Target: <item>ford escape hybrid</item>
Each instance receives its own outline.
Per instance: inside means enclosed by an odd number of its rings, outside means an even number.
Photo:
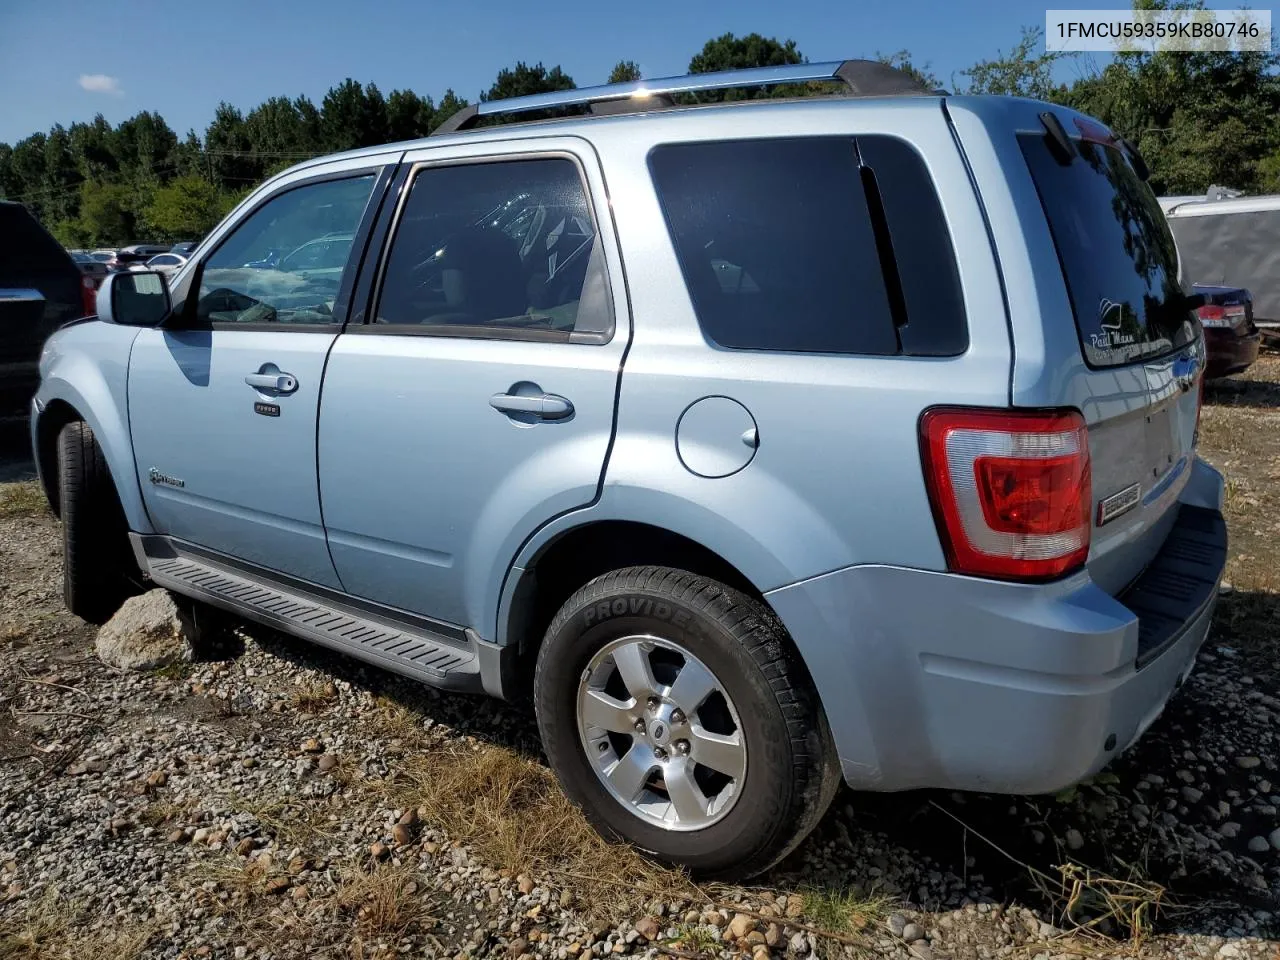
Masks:
[[[781,859],[819,819],[839,779],[864,790],[1054,791],[1094,772],[1140,737],[1190,668],[1207,630],[1226,551],[1220,476],[1195,456],[1203,346],[1172,241],[1137,154],[1101,124],[1063,108],[1021,99],[944,96],[882,65],[848,61],[636,83],[476,104],[428,139],[312,160],[274,177],[245,200],[170,279],[149,272],[115,274],[99,292],[98,320],[59,331],[45,348],[31,428],[44,485],[64,524],[67,605],[89,621],[108,617],[133,585],[149,582],[449,690],[532,697],[547,754],[566,791],[605,832],[708,875],[750,875]],[[845,96],[690,105],[697,91],[820,81],[845,84]]]

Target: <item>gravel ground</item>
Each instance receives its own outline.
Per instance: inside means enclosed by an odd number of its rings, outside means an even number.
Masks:
[[[1196,671],[1140,744],[1092,781],[1056,797],[1000,797],[927,792],[890,796],[840,794],[816,833],[784,865],[747,887],[700,886],[595,837],[559,793],[540,759],[532,715],[522,708],[436,692],[248,625],[196,663],[143,674],[116,673],[93,656],[93,631],[61,609],[58,526],[32,494],[20,436],[0,437],[14,453],[0,461],[0,958],[359,958],[394,955],[503,958],[625,955],[983,958],[1149,957],[1280,959],[1280,578],[1280,494],[1280,359],[1267,357],[1244,377],[1210,389],[1202,451],[1227,473],[1231,579]]]

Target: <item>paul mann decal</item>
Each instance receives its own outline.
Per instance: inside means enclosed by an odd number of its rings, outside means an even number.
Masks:
[[[1129,309],[1127,304],[1114,302],[1102,297],[1099,303],[1099,319],[1100,333],[1090,334],[1091,345],[1096,349],[1111,349],[1136,343],[1136,335],[1121,332],[1126,311]]]
[[[150,483],[166,485],[179,488],[185,487],[185,481],[165,474],[155,467],[151,467],[148,472]]]

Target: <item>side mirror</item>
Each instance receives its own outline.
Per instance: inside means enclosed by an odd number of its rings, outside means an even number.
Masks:
[[[152,271],[125,271],[107,275],[97,293],[97,311],[99,319],[107,322],[130,326],[153,327],[160,325],[170,312],[171,304],[167,284],[163,274]]]

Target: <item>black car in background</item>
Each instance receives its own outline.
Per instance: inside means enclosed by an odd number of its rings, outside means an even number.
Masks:
[[[1207,351],[1206,379],[1215,379],[1242,372],[1256,361],[1259,353],[1260,332],[1254,321],[1254,304],[1251,292],[1245,288],[1196,283],[1192,289],[1203,301],[1196,311],[1204,331]]]
[[[30,401],[38,385],[38,359],[45,339],[62,324],[96,312],[94,280],[83,274],[65,250],[52,238],[22,204],[0,200],[0,419],[26,416]]]

